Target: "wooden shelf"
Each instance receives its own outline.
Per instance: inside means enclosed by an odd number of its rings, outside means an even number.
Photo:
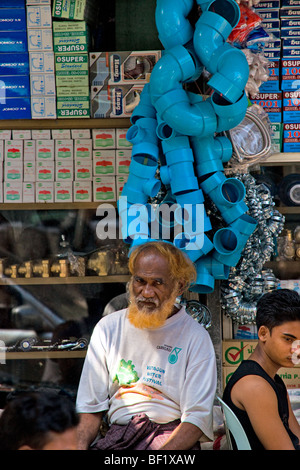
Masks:
[[[0,285],[45,285],[68,284],[75,284],[110,283],[114,283],[119,282],[121,283],[128,282],[130,278],[130,274],[126,275],[114,275],[92,276],[76,276],[64,277],[54,276],[47,278],[38,277],[26,278],[19,277],[15,278],[4,277],[0,278]]]
[[[294,153],[290,152],[292,153],[279,153],[271,155],[270,157],[260,163],[260,166],[270,166],[268,165],[277,166],[281,166],[287,164],[299,164],[300,166],[300,152],[298,153]]]
[[[63,358],[67,359],[76,358],[84,358],[86,355],[86,350],[70,351],[63,350],[65,351],[39,351],[21,352],[23,351],[9,352],[5,353],[5,359],[8,360],[26,359],[27,360],[32,359],[30,360],[41,359],[54,359]]]
[[[101,205],[105,204],[109,204],[111,206],[117,207],[117,202],[113,201],[104,202],[70,202],[64,203],[66,202],[52,203],[48,202],[36,203],[0,203],[0,211],[9,210],[7,211],[14,210],[58,210],[89,209],[95,209]]]
[[[24,130],[27,129],[80,129],[125,128],[131,127],[130,118],[119,118],[99,119],[85,118],[87,119],[77,118],[75,119],[51,119],[43,120],[45,119],[33,120],[0,120],[0,129]]]

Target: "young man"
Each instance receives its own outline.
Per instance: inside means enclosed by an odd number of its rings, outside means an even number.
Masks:
[[[286,289],[279,289],[266,294],[258,301],[256,321],[258,332],[258,344],[250,358],[242,362],[230,379],[224,391],[223,399],[238,417],[248,437],[252,449],[279,450],[300,450],[300,427],[292,410],[286,388],[277,371],[282,367],[292,368],[299,360],[300,318],[300,296],[294,291]]]
[[[112,313],[101,319],[94,329],[83,369],[77,397],[77,409],[81,415],[79,430],[80,449],[88,449],[96,437],[101,423],[103,412],[107,411],[109,430],[104,438],[98,440],[92,449],[113,450],[133,449],[138,450],[154,449],[179,450],[199,448],[199,438],[204,434],[212,439],[212,410],[216,387],[216,365],[214,349],[207,331],[187,314],[184,308],[175,303],[177,299],[195,278],[195,266],[172,244],[165,242],[148,242],[133,250],[129,259],[129,267],[131,275],[129,308]]]
[[[35,392],[25,392],[11,399],[5,407],[0,418],[0,450],[77,450],[77,426],[79,422],[79,418],[76,412],[73,402],[69,399],[51,391],[39,391]]]

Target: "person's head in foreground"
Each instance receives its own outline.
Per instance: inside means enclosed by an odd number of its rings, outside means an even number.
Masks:
[[[297,292],[287,289],[278,289],[263,295],[257,304],[256,322],[259,340],[259,346],[267,357],[278,367],[291,367],[299,362],[300,328],[300,297]]]
[[[79,420],[75,407],[71,400],[56,393],[52,392],[25,392],[13,398],[9,401],[0,417],[0,450],[76,450],[77,446],[77,427]]]
[[[196,271],[192,262],[177,248],[173,244],[166,242],[148,242],[136,247],[132,252],[129,258],[129,269],[132,276],[129,286],[129,301],[128,318],[133,325],[139,328],[157,328],[163,325],[167,318],[179,311],[176,307],[176,298],[182,294],[196,278]]]

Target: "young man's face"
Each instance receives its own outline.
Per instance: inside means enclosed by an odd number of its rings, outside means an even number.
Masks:
[[[259,332],[263,335],[259,337],[261,338],[264,344],[264,349],[266,354],[273,363],[281,367],[293,367],[300,358],[300,321],[294,321],[290,322],[286,322],[273,328],[270,333],[269,328],[261,327]]]
[[[171,314],[174,307],[174,303],[179,292],[178,281],[176,284],[172,279],[168,262],[160,253],[154,252],[142,253],[137,257],[132,278],[130,285],[130,296],[129,317],[130,321],[136,326],[141,328],[148,327],[157,327],[162,326],[166,319]]]

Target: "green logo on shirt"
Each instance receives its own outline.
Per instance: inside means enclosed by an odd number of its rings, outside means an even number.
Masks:
[[[134,383],[138,381],[139,379],[137,372],[134,370],[135,366],[133,365],[131,360],[127,361],[127,362],[123,359],[122,359],[119,364],[116,374],[113,381],[117,381],[120,385],[129,385],[130,383]]]
[[[178,355],[182,348],[176,347],[174,347],[174,348],[169,355],[168,360],[168,361],[170,364],[174,364],[176,363],[178,359]]]

